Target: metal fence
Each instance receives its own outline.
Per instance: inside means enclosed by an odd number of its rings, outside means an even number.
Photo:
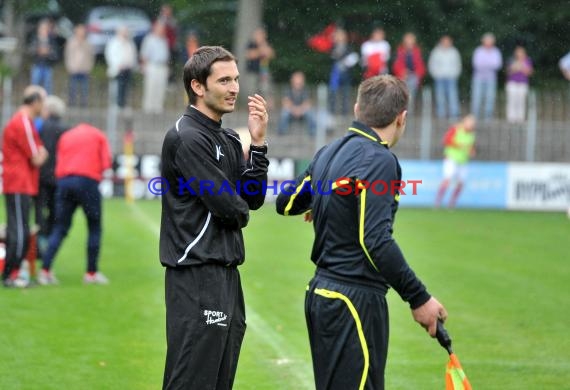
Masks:
[[[559,162],[570,161],[570,93],[562,91],[537,91],[531,90],[528,97],[528,109],[527,120],[524,124],[514,125],[505,121],[505,97],[502,91],[498,92],[495,119],[477,124],[477,160],[504,161],[548,161]],[[93,80],[90,87],[89,106],[85,108],[69,108],[65,118],[68,123],[88,122],[108,132],[114,153],[122,151],[122,134],[128,130],[133,130],[135,134],[135,153],[140,154],[160,154],[162,141],[165,131],[173,125],[185,108],[185,94],[181,84],[170,86],[166,98],[165,111],[161,114],[146,114],[139,108],[142,97],[142,77],[136,76],[130,95],[130,110],[114,111],[109,103],[109,85],[106,79]],[[352,115],[343,115],[328,116],[326,108],[326,86],[322,85],[310,89],[318,114],[318,130],[316,136],[310,136],[305,130],[304,123],[294,122],[288,134],[279,136],[276,132],[280,111],[279,99],[283,86],[275,86],[273,93],[273,107],[270,111],[271,117],[269,136],[272,156],[310,159],[320,146],[345,133],[352,120]],[[394,150],[400,158],[429,160],[442,158],[442,137],[452,122],[435,118],[434,101],[430,87],[426,86],[416,98],[413,114],[409,116],[405,135]],[[27,79],[23,73],[13,81],[5,79],[2,83],[2,126],[18,105],[21,92],[26,85]],[[224,126],[234,128],[247,126],[247,112],[243,109],[224,117]],[[63,72],[56,73],[55,94],[67,98],[67,81]],[[462,112],[467,113],[469,102],[466,98],[462,103]],[[356,90],[352,90],[351,102],[355,100]]]
[[[545,161],[559,162],[570,161],[570,95],[561,93],[542,92],[531,90],[528,96],[527,120],[522,124],[512,124],[505,120],[505,97],[503,93],[498,93],[495,119],[477,122],[476,160],[488,161]],[[408,118],[405,134],[394,150],[400,158],[425,160],[441,158],[443,151],[442,138],[453,122],[436,118],[431,89],[425,86],[416,100],[413,112]],[[302,124],[295,124],[292,135],[278,138],[273,144],[272,152],[282,156],[291,156],[306,159],[322,142],[305,134]],[[320,133],[324,135],[327,142],[334,138],[342,135],[350,124],[352,117],[335,116],[332,120],[333,127],[326,130],[326,126],[319,126]],[[463,112],[468,113],[468,101],[462,101]]]

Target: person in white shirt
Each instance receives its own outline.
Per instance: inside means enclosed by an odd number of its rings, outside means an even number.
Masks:
[[[459,118],[460,114],[458,91],[458,79],[462,70],[462,65],[460,55],[456,47],[453,46],[452,38],[448,35],[445,35],[440,38],[439,44],[431,51],[428,63],[428,69],[430,74],[434,80],[436,99],[436,113],[439,118],[445,118],[447,113],[451,119],[455,119]]]
[[[385,31],[380,27],[376,27],[372,32],[370,38],[361,45],[361,64],[364,70],[363,77],[366,79],[381,74],[386,74],[388,71],[388,62],[390,58],[390,54],[391,48],[389,43],[385,39]]]
[[[116,104],[121,108],[125,107],[127,98],[128,90],[130,86],[133,71],[137,65],[137,50],[134,42],[130,36],[128,29],[124,26],[118,28],[114,37],[106,45],[104,54],[107,65],[107,76],[112,79],[116,80],[117,84],[117,97]]]
[[[494,110],[497,87],[498,71],[502,68],[503,64],[502,54],[496,46],[496,41],[495,36],[491,33],[485,33],[482,38],[482,44],[475,49],[472,59],[473,73],[472,77],[471,98],[471,113],[478,117],[483,107],[483,117],[486,121],[492,119]]]
[[[162,113],[164,106],[164,100],[168,82],[169,69],[168,65],[170,57],[165,25],[161,22],[156,22],[153,27],[152,31],[146,35],[142,42],[140,56],[141,63],[144,80],[143,99],[142,106],[144,111],[150,113]]]
[[[570,52],[568,52],[565,56],[560,59],[559,63],[559,67],[564,77],[569,81],[570,81]]]

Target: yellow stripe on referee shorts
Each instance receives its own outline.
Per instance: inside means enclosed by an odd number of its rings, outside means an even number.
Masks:
[[[364,361],[364,366],[362,375],[359,387],[359,390],[364,389],[370,364],[369,359],[369,353],[367,343],[364,334],[361,321],[357,311],[350,299],[341,293],[320,288],[316,288],[314,291],[315,294],[322,296],[326,298],[335,299],[339,299],[343,301],[347,306],[354,319],[357,329],[358,336],[359,338],[363,353]]]
[[[312,176],[308,175],[310,176],[306,176],[296,189],[294,193],[295,194],[292,194],[286,207],[285,206],[284,215],[288,216],[291,209],[297,196],[301,191],[306,182],[310,181]]]

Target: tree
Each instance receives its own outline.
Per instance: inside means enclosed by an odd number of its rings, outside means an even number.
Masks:
[[[233,48],[233,52],[237,57],[240,70],[241,85],[248,86],[254,84],[253,75],[247,73],[245,68],[246,60],[246,50],[247,44],[255,28],[262,25],[263,7],[263,0],[239,0],[239,4],[236,21]],[[243,98],[246,98],[247,93],[239,95]]]

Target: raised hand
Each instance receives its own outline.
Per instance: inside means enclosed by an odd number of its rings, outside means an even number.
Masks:
[[[266,137],[267,128],[269,117],[267,110],[267,104],[264,98],[260,94],[256,94],[253,96],[248,96],[248,109],[249,113],[248,118],[248,127],[251,137],[251,144],[260,146],[263,145]]]

